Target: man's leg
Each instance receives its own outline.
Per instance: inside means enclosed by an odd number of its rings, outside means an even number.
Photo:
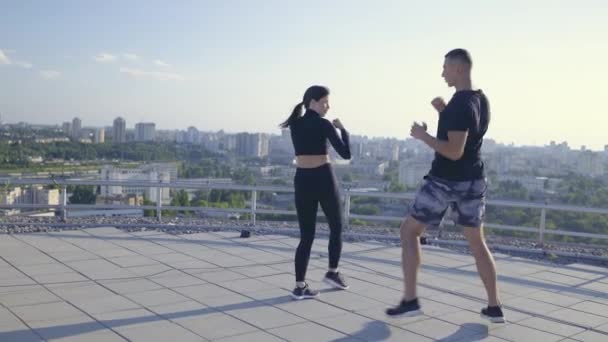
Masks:
[[[464,234],[467,239],[472,254],[475,260],[480,277],[486,289],[489,306],[496,306],[500,305],[497,283],[497,276],[495,263],[492,255],[486,244],[483,232],[483,226],[478,228],[464,227]]]
[[[410,216],[409,216],[402,222],[400,231],[402,246],[402,265],[404,277],[404,296],[403,300],[410,301],[417,298],[417,276],[421,262],[421,251],[420,238],[427,225],[419,221]]]
[[[417,194],[409,214],[402,223],[400,232],[402,245],[402,263],[404,278],[404,296],[398,306],[386,310],[386,313],[391,316],[412,316],[421,314],[420,306],[417,296],[417,276],[421,262],[421,254],[420,237],[424,231],[427,225],[439,224],[448,206],[448,196],[446,192],[447,188],[431,179],[427,179]]]
[[[458,213],[458,218],[457,222],[464,227],[464,234],[468,241],[471,252],[475,260],[479,275],[486,289],[488,300],[488,307],[482,309],[481,315],[492,322],[499,323],[505,323],[505,318],[500,305],[500,301],[498,292],[496,266],[492,255],[488,248],[484,237],[483,224],[483,219],[485,215],[485,198],[487,185],[485,180],[476,180],[469,184],[465,183],[460,185],[468,189],[459,193],[459,201],[455,203],[455,208]]]

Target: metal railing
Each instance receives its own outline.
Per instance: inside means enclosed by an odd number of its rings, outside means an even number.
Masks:
[[[258,192],[294,192],[293,188],[273,186],[256,186],[217,184],[196,184],[178,181],[170,182],[127,181],[55,179],[43,178],[0,178],[0,184],[11,185],[54,185],[61,188],[60,205],[28,204],[0,204],[0,208],[11,209],[55,209],[61,212],[63,220],[67,220],[67,214],[68,210],[97,209],[132,209],[155,210],[158,221],[162,223],[162,210],[168,210],[237,213],[250,214],[251,224],[256,225],[257,214],[296,215],[296,210],[264,209],[257,209]],[[163,188],[178,189],[221,190],[250,191],[250,208],[227,208],[168,206],[163,204],[160,200],[154,205],[135,206],[125,205],[95,204],[67,204],[67,185],[123,186],[156,188],[156,194],[158,199],[162,198]],[[540,218],[538,227],[527,227],[515,226],[486,222],[485,226],[492,229],[509,231],[524,232],[538,234],[540,244],[545,242],[546,234],[597,239],[608,239],[608,234],[604,234],[570,231],[562,229],[547,229],[546,224],[547,211],[562,211],[578,213],[587,213],[608,215],[608,209],[542,203],[500,200],[488,200],[486,205],[496,207],[532,209],[540,209]],[[358,219],[370,221],[383,221],[400,222],[404,217],[374,215],[364,215],[351,213],[351,205],[352,197],[373,197],[386,199],[413,200],[415,193],[365,192],[343,189],[342,193],[344,198],[344,220],[347,224],[353,219]]]

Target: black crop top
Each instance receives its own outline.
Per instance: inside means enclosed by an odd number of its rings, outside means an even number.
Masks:
[[[348,132],[344,129],[341,130],[341,138],[339,137],[333,124],[328,120],[323,118],[317,113],[311,110],[307,110],[305,114],[290,125],[291,136],[296,156],[301,155],[320,155],[327,154],[327,140],[329,140],[336,151],[342,158],[347,159],[351,158]]]

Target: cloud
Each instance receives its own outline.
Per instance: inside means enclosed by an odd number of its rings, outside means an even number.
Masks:
[[[3,50],[0,50],[0,65],[8,65],[12,64],[10,60],[6,54],[5,54]]]
[[[155,59],[154,64],[159,67],[167,68],[171,67],[171,65],[167,63],[160,60],[156,60]]]
[[[126,59],[131,61],[135,61],[140,59],[140,57],[138,55],[130,53],[124,53],[123,56]]]
[[[187,79],[182,75],[175,73],[168,72],[148,71],[138,69],[126,68],[121,68],[120,71],[121,72],[136,78],[150,78],[162,81],[183,81]]]
[[[117,57],[114,55],[106,53],[101,53],[94,57],[95,61],[96,61],[100,63],[111,63],[117,60]]]
[[[16,66],[28,69],[32,68],[33,66],[31,63],[22,61],[16,61],[10,60],[12,59],[8,57],[8,54],[13,53],[16,51],[14,50],[0,50],[0,65],[9,65]]]
[[[22,67],[28,69],[32,68],[34,66],[31,63],[27,62],[14,62],[13,64],[17,66]]]
[[[40,72],[40,74],[41,76],[46,79],[51,79],[58,78],[61,74],[60,72],[53,70],[44,70]]]

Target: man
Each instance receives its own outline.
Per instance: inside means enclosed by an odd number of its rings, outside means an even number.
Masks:
[[[471,75],[472,61],[468,52],[463,49],[455,49],[445,55],[442,77],[450,87],[454,87],[456,91],[451,100],[440,113],[436,138],[427,133],[425,124],[421,125],[414,123],[411,129],[411,136],[422,141],[436,152],[431,168],[412,205],[410,212],[401,225],[402,257],[404,277],[404,296],[398,306],[385,310],[389,316],[414,316],[422,313],[416,292],[417,276],[420,267],[421,251],[419,238],[428,225],[439,225],[449,205],[457,215],[456,223],[464,227],[464,232],[488,297],[488,306],[480,311],[483,317],[497,323],[505,322],[498,295],[497,280],[494,260],[485,242],[483,231],[483,220],[485,213],[485,202],[486,184],[484,166],[480,154],[483,138],[488,128],[490,118],[489,103],[482,91],[472,89]]]

